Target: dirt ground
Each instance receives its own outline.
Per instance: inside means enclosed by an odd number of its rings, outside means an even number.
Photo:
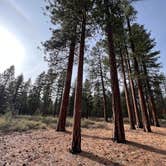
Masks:
[[[5,134],[0,133],[0,166],[6,165],[17,166],[83,166],[95,166],[106,165],[111,166],[115,165],[138,166],[148,165],[153,166],[166,166],[166,128],[162,127],[158,128],[156,127],[152,127],[152,133],[146,133],[139,129],[134,131],[129,130],[129,126],[125,125],[127,144],[121,144],[113,143],[111,139],[112,133],[112,125],[109,123],[105,129],[98,129],[94,128],[88,129],[82,129],[82,153],[77,155],[73,155],[69,153],[69,149],[71,144],[71,128],[67,128],[67,133],[57,132],[52,129],[42,130],[38,130],[26,132],[21,133],[17,132]]]

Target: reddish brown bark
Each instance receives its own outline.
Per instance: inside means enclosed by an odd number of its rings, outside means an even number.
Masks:
[[[75,95],[74,108],[74,114],[73,118],[74,118],[73,128],[72,137],[72,141],[71,152],[75,154],[81,152],[81,106],[82,94],[82,90],[83,72],[83,64],[84,56],[85,40],[86,22],[86,14],[83,15],[82,25],[80,47],[79,59],[78,66],[77,78],[76,87]]]
[[[151,93],[149,97],[151,109],[152,110],[152,114],[154,125],[154,126],[159,127],[160,127],[157,116],[156,108],[153,96]]]
[[[146,67],[143,61],[144,74],[145,72],[146,78],[146,83],[149,95],[148,98],[149,96],[149,102],[151,111],[150,109],[151,113],[152,111],[152,115],[153,121],[155,126],[158,127],[160,126],[158,121],[156,107],[153,96],[153,94],[148,78],[149,78],[148,75]]]
[[[138,78],[139,74],[140,76],[139,71],[138,63],[135,57],[134,60],[134,65],[136,77],[136,79],[138,87],[138,92],[140,104],[142,117],[144,129],[146,132],[151,132],[150,124],[148,116],[146,104],[145,99],[143,92],[143,87],[142,89],[141,80]]]
[[[61,104],[60,109],[59,117],[57,127],[57,129],[55,130],[60,131],[65,131],[66,121],[67,112],[69,100],[69,96],[71,83],[72,73],[74,57],[75,46],[76,44],[75,37],[71,42],[69,55],[68,62],[67,72],[66,77],[64,91]]]
[[[121,60],[121,64],[123,79],[125,92],[125,96],[127,108],[128,114],[130,125],[130,129],[135,129],[134,116],[133,110],[132,109],[130,100],[129,93],[127,85],[126,78],[125,69],[123,56],[121,52],[120,51]]]
[[[133,57],[134,65],[135,75],[137,83],[138,89],[139,100],[140,104],[142,117],[144,129],[144,131],[149,132],[151,132],[150,123],[148,119],[149,119],[148,116],[146,104],[143,92],[143,90],[140,78],[139,79],[140,73],[138,63],[137,59],[136,59],[135,55]],[[133,42],[132,39],[132,34],[131,29],[130,22],[129,18],[127,18],[127,22],[129,33],[131,47],[133,54],[135,54],[135,47]]]
[[[145,95],[145,99],[147,107],[148,114],[150,125],[154,125],[154,123],[151,109],[149,98],[147,92]],[[148,90],[146,89],[145,89],[146,91]]]
[[[102,89],[103,95],[103,99],[104,113],[104,119],[107,123],[108,120],[107,109],[107,101],[105,91],[105,89],[103,77],[103,72],[101,62],[101,57],[100,56],[102,55],[99,55],[98,58],[99,58],[99,62],[100,74]]]
[[[128,70],[129,80],[129,84],[130,86],[132,99],[134,110],[136,123],[136,127],[139,128],[143,128],[143,126],[141,118],[139,114],[138,106],[137,103],[136,98],[136,94],[134,86],[134,82],[131,77],[132,73],[130,64],[129,60],[125,59],[127,60],[125,60],[126,66],[128,66]],[[129,58],[128,56],[127,58]]]
[[[108,27],[107,31],[109,47],[109,55],[110,69],[112,89],[112,94],[113,98],[112,104],[113,102],[113,109],[112,107],[114,119],[114,125],[113,140],[117,142],[121,142],[121,143],[125,142],[124,123],[123,125],[122,111],[121,106],[120,95],[118,79],[117,68],[116,64],[116,60],[114,51],[113,42],[113,38],[112,34],[111,27]]]
[[[109,9],[108,0],[105,0],[104,2],[106,7],[105,11],[106,17],[106,32],[108,40],[109,55],[110,71],[111,78],[112,94],[112,107],[114,120],[113,135],[113,140],[119,143],[124,143],[125,141],[125,136],[123,120],[122,113],[121,105],[120,94],[119,86],[117,69],[115,52],[114,50],[113,37],[112,26],[110,20],[110,13]]]

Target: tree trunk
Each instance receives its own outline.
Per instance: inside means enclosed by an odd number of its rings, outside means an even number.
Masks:
[[[149,97],[146,91],[145,98],[146,104],[147,106],[148,114],[150,125],[154,125],[154,123],[152,113],[150,104]],[[145,86],[145,90],[148,90],[146,88]]]
[[[107,123],[108,121],[107,108],[107,101],[105,91],[105,89],[103,77],[103,73],[101,63],[101,59],[100,55],[101,57],[100,53],[98,57],[99,59],[99,66],[100,70],[99,68],[100,72],[100,75],[102,87],[103,96],[103,100],[104,112],[104,119]]]
[[[66,77],[64,91],[61,104],[60,108],[60,112],[58,121],[57,128],[56,130],[59,131],[65,131],[66,121],[67,112],[69,101],[69,96],[71,83],[72,73],[73,66],[74,56],[76,41],[75,37],[74,37],[71,42],[70,49],[69,57],[68,62],[67,72]]]
[[[90,109],[86,108],[86,114],[85,118],[88,119],[89,117],[89,110]]]
[[[147,132],[151,132],[150,124],[148,118],[149,120],[148,116],[146,104],[143,92],[143,90],[140,79],[137,77],[140,75],[138,65],[138,63],[135,57],[134,60],[134,66],[136,75],[136,79],[138,87],[138,91],[140,104],[141,109],[142,117],[144,128],[145,131]]]
[[[148,116],[146,104],[143,92],[143,90],[140,78],[139,77],[140,73],[138,63],[136,58],[135,55],[133,57],[134,63],[134,67],[136,78],[137,83],[138,87],[138,91],[140,104],[142,117],[144,129],[144,131],[149,132],[151,132],[150,123],[148,119]],[[127,18],[127,22],[129,33],[131,47],[133,54],[135,54],[135,48],[134,44],[132,40],[132,34],[131,29],[130,22],[129,18]]]
[[[115,52],[114,50],[113,39],[112,26],[110,20],[110,13],[109,9],[108,0],[105,0],[104,2],[106,7],[105,11],[106,17],[106,32],[108,40],[109,55],[110,71],[111,78],[112,94],[112,99],[113,99],[112,103],[112,107],[114,119],[113,136],[113,140],[119,143],[123,143],[127,141],[125,141],[125,136],[123,120],[122,113],[120,97],[120,93],[119,86],[117,69]]]
[[[57,103],[58,101],[57,96],[54,103],[54,108],[53,117],[57,116]]]
[[[131,105],[129,94],[128,88],[127,85],[126,78],[125,69],[123,56],[121,52],[120,51],[121,61],[121,65],[123,78],[125,91],[126,104],[127,106],[128,114],[130,125],[130,129],[135,129],[134,116],[133,111]]]
[[[143,66],[144,72],[146,76],[146,83],[149,95],[149,100],[150,106],[152,113],[153,121],[155,126],[158,127],[160,126],[158,121],[156,107],[153,96],[153,93],[150,85],[149,82],[147,70],[144,62],[143,61]]]
[[[136,99],[136,94],[134,86],[134,82],[131,77],[132,73],[129,59],[127,60],[127,59],[125,61],[127,67],[128,65],[128,72],[129,78],[129,82],[131,90],[132,100],[134,108],[135,117],[136,121],[136,127],[139,128],[143,128],[143,126],[141,118],[139,114],[139,111]],[[128,52],[127,49],[126,51]],[[130,57],[126,57],[128,58]]]
[[[113,42],[112,30],[110,29],[113,27],[108,27],[107,32],[109,46],[109,50],[110,56],[109,54],[110,69],[112,89],[113,103],[113,108],[112,108],[114,116],[114,125],[113,140],[117,142],[121,142],[121,143],[125,142],[124,123],[123,125],[122,111],[121,106],[120,95],[118,79],[117,68],[116,64],[116,60],[114,51]]]
[[[83,14],[82,27],[80,46],[79,60],[78,65],[77,79],[76,86],[75,96],[74,109],[74,115],[73,117],[74,121],[73,125],[72,140],[71,153],[75,153],[73,154],[80,153],[81,151],[81,106],[82,94],[82,90],[83,72],[83,66],[84,56],[85,40],[86,22],[86,14]]]

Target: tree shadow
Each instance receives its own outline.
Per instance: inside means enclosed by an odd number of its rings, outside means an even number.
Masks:
[[[63,133],[68,134],[72,134],[72,132],[68,130],[67,130]]]
[[[112,137],[108,138],[109,137],[104,137],[94,136],[83,134],[81,135],[84,137],[96,139],[98,139],[102,140],[100,139],[105,140],[112,140]]]
[[[24,130],[26,131],[21,130],[23,131],[19,130],[14,130],[10,129],[2,130],[0,128],[0,136],[4,136],[11,135],[16,134],[14,135],[19,135],[23,133],[26,134],[30,134],[36,129],[33,130],[28,130],[30,131],[26,130],[28,131]]]
[[[153,131],[152,133],[163,136],[166,136],[166,134],[165,133],[155,132]]]
[[[83,157],[87,158],[91,160],[99,163],[100,164],[106,165],[109,166],[120,166],[120,164],[118,163],[116,163],[110,160],[100,156],[96,155],[91,152],[82,151],[79,155]]]
[[[166,150],[163,150],[152,147],[148,145],[141,144],[136,142],[131,141],[127,141],[127,144],[130,145],[131,145],[138,148],[144,149],[144,150],[156,153],[163,155],[166,155]]]
[[[136,142],[130,141],[126,141],[126,146],[127,144],[138,148],[143,149],[147,151],[157,153],[162,155],[166,155],[166,150],[164,150],[158,149],[148,145],[142,144]],[[107,140],[112,140],[111,136],[110,138],[106,137],[93,136],[84,134],[81,135],[84,137],[96,139],[105,140],[109,141]],[[159,133],[157,134],[161,134],[163,133]],[[70,133],[72,132],[67,132]],[[156,134],[155,131],[154,133]]]
[[[131,145],[138,148],[146,150],[152,152],[164,155],[166,155],[166,150],[164,150],[158,149],[148,145],[141,144],[136,142],[130,141],[126,141],[126,144]],[[90,138],[98,139],[107,140],[112,140],[111,136],[110,138],[106,137],[104,137],[92,136],[83,134],[83,136]]]
[[[102,140],[100,139],[107,140],[112,140],[111,136],[110,138],[104,137],[94,136],[85,134],[81,134],[81,136],[89,138],[98,139]],[[63,133],[70,134],[72,134],[72,132],[67,130]]]
[[[160,123],[160,127],[165,128],[166,128],[166,121],[162,122],[160,120],[159,125]],[[155,127],[155,126],[154,125],[154,127]],[[158,127],[157,126],[157,128],[158,128]]]

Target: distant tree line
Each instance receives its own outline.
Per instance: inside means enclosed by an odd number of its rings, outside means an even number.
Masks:
[[[60,106],[62,99],[64,89],[64,85],[66,73],[65,72],[57,74],[50,69],[46,72],[42,72],[35,80],[33,84],[30,78],[26,82],[22,74],[16,77],[15,76],[15,68],[16,67],[12,66],[0,74],[0,114],[2,115],[10,111],[15,115],[32,115],[55,116],[59,116]],[[83,85],[82,108],[82,117],[86,118],[93,117],[106,117],[106,121],[112,117],[112,111],[110,111],[110,106],[112,101],[112,97],[111,90],[109,83],[109,78],[106,74],[108,71],[107,63],[107,59],[102,59],[103,71],[103,79],[105,91],[105,96],[103,96],[103,90],[100,72],[101,69],[94,65],[95,62],[99,65],[97,60],[89,58],[87,63],[86,70],[87,75],[84,81]],[[165,77],[161,74],[154,85],[154,96],[156,103],[157,109],[157,113],[160,118],[164,118],[164,106],[166,102],[165,89]],[[69,98],[68,116],[73,116],[74,103],[75,91],[75,82],[72,83],[71,92]],[[124,117],[128,116],[126,103],[125,96],[125,91],[122,85],[121,88],[121,99],[123,113]],[[105,106],[104,97],[106,102]]]
[[[2,115],[8,112],[12,112],[13,115],[31,115],[54,116],[58,116],[63,93],[65,77],[65,72],[56,75],[52,70],[48,70],[47,72],[43,72],[39,75],[37,77],[33,83],[29,78],[26,82],[22,74],[16,77],[15,76],[15,68],[16,67],[12,66],[0,74],[0,114]],[[100,84],[96,84],[92,89],[91,83],[87,78],[84,84],[82,101],[83,100],[82,106],[83,106],[82,116],[87,118],[92,117],[104,117],[103,110],[102,98]],[[68,116],[73,116],[73,108],[75,88],[75,84],[74,81],[72,87],[69,101]],[[112,101],[109,99],[110,95],[110,91],[107,91],[107,95],[108,101]],[[111,118],[112,114],[111,112],[109,116]]]

